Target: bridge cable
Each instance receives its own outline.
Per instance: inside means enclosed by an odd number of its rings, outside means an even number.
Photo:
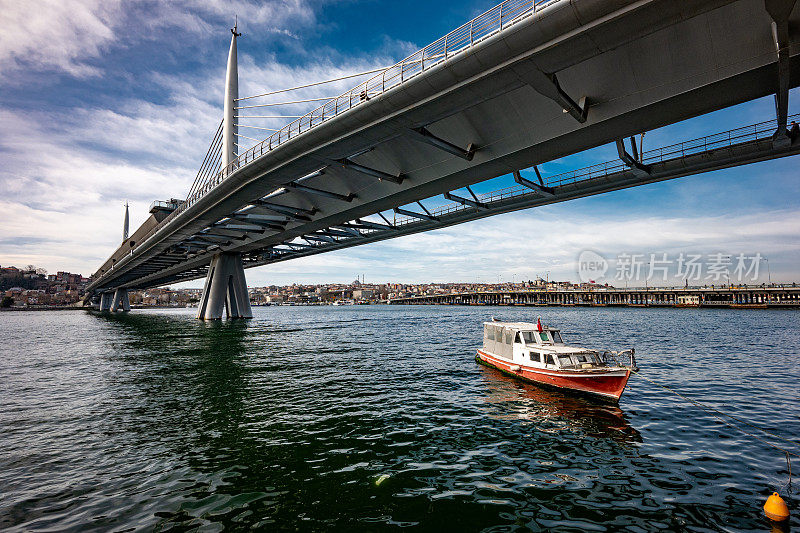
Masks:
[[[276,132],[281,130],[278,129],[270,128],[258,127],[246,125],[238,124],[233,124],[237,127],[241,127],[255,129]]]
[[[204,158],[200,168],[192,185],[190,189],[188,197],[193,191],[199,180],[200,180],[204,170],[204,167],[207,167],[209,161],[209,157],[212,153],[212,151],[217,144],[218,139],[221,140],[221,136],[223,127],[223,121],[220,121],[218,128]]]
[[[234,118],[257,118],[272,119],[291,118],[295,119],[302,118],[306,115],[294,116],[275,115],[267,116],[249,116],[235,115]]]
[[[216,173],[219,167],[219,162],[221,158],[222,148],[222,139],[219,139],[217,143],[215,144],[212,157],[209,161],[207,165],[203,175],[201,179],[198,183],[207,181],[210,176]]]
[[[219,146],[217,150],[217,154],[207,172],[206,181],[207,181],[217,174],[220,170],[221,166],[222,152],[222,143],[220,140]]]
[[[215,146],[215,154],[209,165],[207,167],[205,172],[200,181],[198,181],[197,186],[190,191],[189,195],[187,195],[187,199],[191,197],[191,194],[200,190],[205,186],[212,177],[218,173],[222,154],[222,139],[220,138]]]
[[[214,148],[214,155],[207,166],[201,178],[198,182],[196,187],[189,193],[195,192],[202,188],[218,171],[222,153],[222,139],[219,139]]]
[[[206,156],[201,167],[201,174],[204,178],[209,171],[209,167],[215,158],[217,152],[221,146],[222,140],[222,123],[217,131],[217,132]]]
[[[272,103],[252,105],[235,107],[234,109],[243,109],[265,107],[270,107],[275,106],[297,104],[302,103],[322,101],[328,101],[337,98],[337,96],[332,97],[316,98],[283,102]]]
[[[237,133],[235,134],[237,137],[241,137],[246,139],[251,140],[258,143],[258,142],[262,142],[260,140],[250,137],[246,136],[242,134]]]
[[[191,192],[197,184],[204,179],[208,170],[208,166],[213,157],[214,150],[221,143],[222,127],[222,122],[221,122],[203,161],[190,191]]]
[[[355,74],[348,75],[337,78],[321,81],[299,86],[269,92],[256,95],[238,98],[234,101],[239,101],[271,95],[319,85],[347,79],[362,76],[368,74],[380,72],[388,70],[389,66],[380,68]]]

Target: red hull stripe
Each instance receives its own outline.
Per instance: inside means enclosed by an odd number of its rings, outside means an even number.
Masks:
[[[478,349],[477,354],[481,360],[489,365],[528,381],[565,389],[569,389],[613,399],[618,401],[624,390],[630,375],[630,370],[619,371],[605,374],[591,373],[569,373],[554,371],[549,371],[517,364],[497,357]],[[519,368],[519,370],[512,370],[512,368]]]

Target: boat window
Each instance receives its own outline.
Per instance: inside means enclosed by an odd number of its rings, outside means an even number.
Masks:
[[[559,365],[559,366],[563,367],[572,365],[572,363],[571,359],[569,355],[565,355],[561,354],[563,355],[558,355]]]
[[[535,344],[536,342],[534,335],[532,331],[523,331],[522,334],[524,340],[526,344]]]
[[[487,339],[490,340],[494,340],[494,329],[493,327],[489,327],[487,328],[486,329]]]
[[[537,363],[541,362],[541,354],[536,352],[530,352],[529,355],[530,360]]]
[[[563,343],[562,338],[559,331],[551,331],[552,336],[555,343]]]
[[[505,343],[507,344],[511,344],[512,342],[511,331],[507,330],[505,332]]]
[[[516,333],[515,343],[521,344],[522,342],[521,336],[519,332]]]
[[[553,365],[555,364],[554,361],[552,354],[547,354],[546,357],[545,361],[547,365]]]
[[[578,363],[584,363],[589,362],[589,361],[586,354],[575,354],[575,358]]]
[[[540,336],[542,342],[549,342],[550,340],[549,336],[547,331],[543,331],[539,333],[539,337]]]

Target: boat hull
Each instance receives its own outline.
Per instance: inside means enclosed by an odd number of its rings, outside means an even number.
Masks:
[[[476,360],[480,363],[522,380],[542,386],[559,390],[566,393],[577,394],[590,397],[608,402],[617,403],[623,392],[630,376],[630,369],[608,371],[602,373],[594,372],[568,372],[543,369],[521,365],[502,359],[482,350],[477,350]]]

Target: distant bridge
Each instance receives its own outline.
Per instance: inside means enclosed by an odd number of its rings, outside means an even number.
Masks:
[[[592,306],[712,307],[741,308],[777,308],[800,307],[800,286],[778,286],[744,287],[636,288],[604,288],[555,290],[535,289],[518,289],[495,291],[482,291],[446,294],[424,295],[392,299],[389,303],[397,305],[468,305],[519,306]]]
[[[800,153],[800,133],[788,117],[788,90],[800,83],[800,5],[794,0],[709,0],[690,2],[667,0],[507,0],[428,46],[287,125],[240,154],[238,144],[249,138],[238,131],[246,109],[263,107],[238,96],[237,35],[234,28],[229,55],[223,120],[186,200],[153,203],[150,217],[95,273],[88,289],[99,296],[101,309],[127,309],[127,290],[207,277],[198,317],[251,316],[243,269],[442,227],[499,213]],[[631,136],[672,123],[774,93],[775,116],[764,122],[643,153]],[[607,143],[615,143],[620,160],[554,176],[542,176],[536,165]],[[473,194],[470,184],[512,173],[518,186],[485,195]],[[433,210],[420,201],[441,195],[452,203]]]

